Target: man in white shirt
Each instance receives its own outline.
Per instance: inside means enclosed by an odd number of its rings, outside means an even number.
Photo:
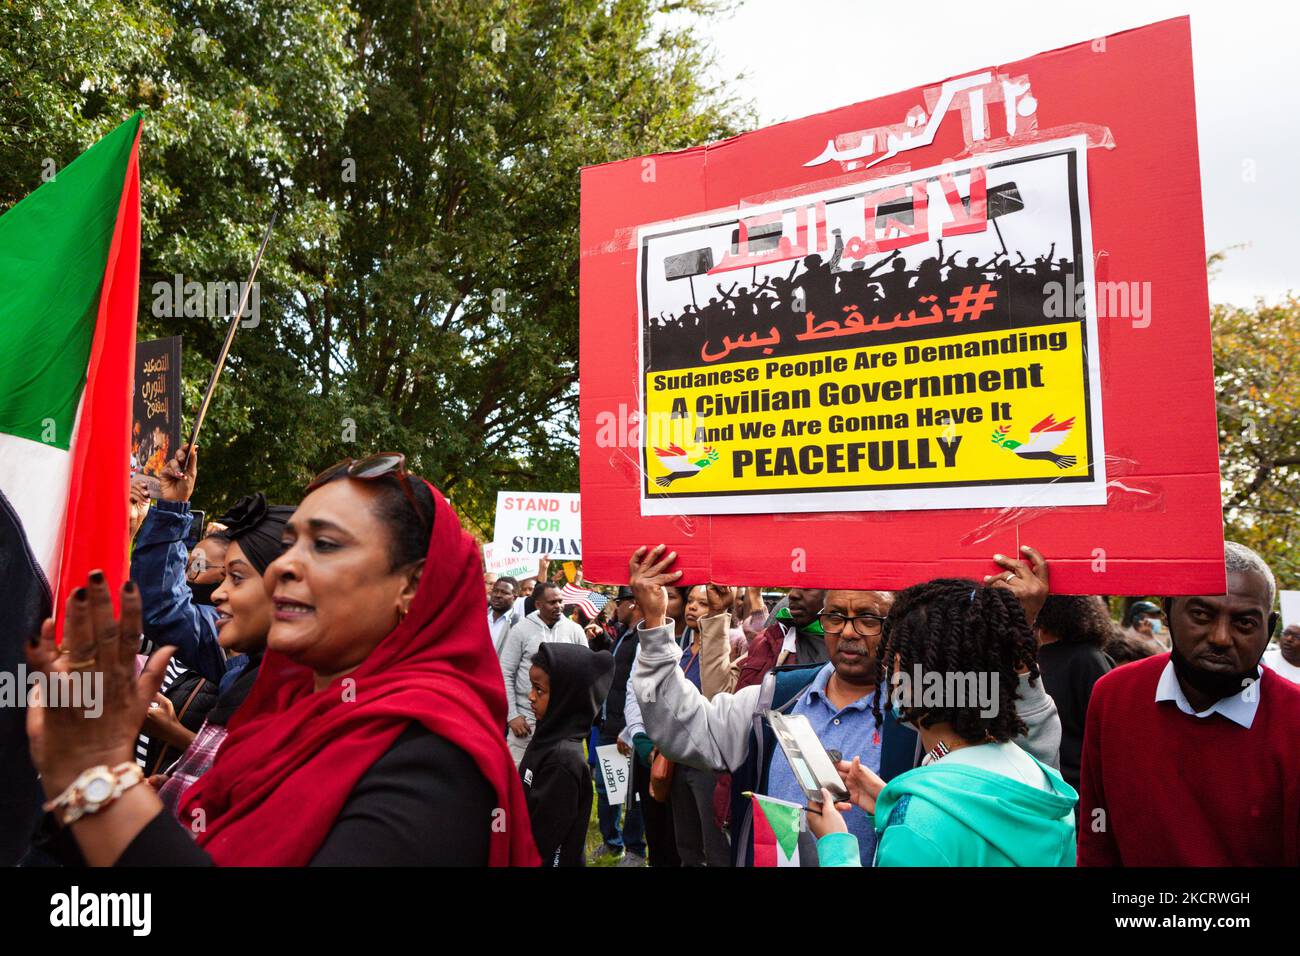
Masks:
[[[517,625],[511,627],[506,635],[500,658],[506,692],[508,727],[507,741],[517,766],[521,761],[537,722],[528,698],[531,687],[529,673],[533,656],[543,642],[554,641],[589,646],[582,627],[562,615],[563,597],[559,584],[547,584],[536,600],[537,609]]]
[[[1293,683],[1300,684],[1300,625],[1293,624],[1285,628],[1275,647],[1268,648],[1263,655],[1262,663]]]
[[[513,610],[516,599],[516,580],[508,575],[496,579],[488,595],[488,609],[487,616],[489,629],[496,653],[500,657],[507,635],[514,620]]]

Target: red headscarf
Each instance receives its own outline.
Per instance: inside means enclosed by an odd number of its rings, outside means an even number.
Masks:
[[[187,792],[178,816],[199,831],[198,841],[219,865],[305,865],[316,854],[358,780],[414,721],[466,752],[494,790],[505,819],[492,821],[488,865],[539,865],[520,780],[504,738],[507,713],[501,672],[487,628],[485,595],[477,546],[440,493],[430,485],[436,515],[424,573],[407,616],[371,653],[357,669],[316,693],[312,671],[268,650],[253,690],[229,723],[229,732],[211,769]],[[342,680],[356,681],[346,696]]]

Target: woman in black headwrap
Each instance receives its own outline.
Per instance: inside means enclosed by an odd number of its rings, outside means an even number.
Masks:
[[[217,612],[217,639],[227,653],[248,655],[248,664],[223,691],[182,757],[164,774],[151,779],[165,805],[175,814],[185,791],[209,769],[226,735],[227,722],[250,692],[258,674],[273,613],[273,603],[263,584],[262,575],[283,549],[282,538],[285,525],[295,510],[294,506],[269,506],[262,492],[242,498],[220,519],[231,542],[226,554],[224,579],[211,597]]]

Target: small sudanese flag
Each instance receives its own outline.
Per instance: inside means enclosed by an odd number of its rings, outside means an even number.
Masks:
[[[750,794],[753,804],[753,866],[758,867],[800,867],[798,844],[805,808],[797,804],[756,794]]]

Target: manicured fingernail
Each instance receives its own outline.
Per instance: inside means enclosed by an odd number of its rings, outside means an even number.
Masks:
[[[87,590],[83,587],[79,587],[73,593],[73,599],[79,602],[84,602],[87,597]]]
[[[40,642],[40,633],[38,632],[33,634],[29,640],[29,643],[32,648],[38,647]]]
[[[137,588],[133,581],[128,580],[124,585],[124,589],[125,593],[132,594],[136,592]]]
[[[1021,546],[1020,550],[1023,552],[1028,552],[1031,550],[1029,546]]]
[[[95,584],[101,584],[104,580],[103,572],[99,570],[95,570],[89,573],[89,580]]]
[[[995,554],[994,556],[994,560],[996,561],[1005,560],[1004,556],[1001,554]]]

